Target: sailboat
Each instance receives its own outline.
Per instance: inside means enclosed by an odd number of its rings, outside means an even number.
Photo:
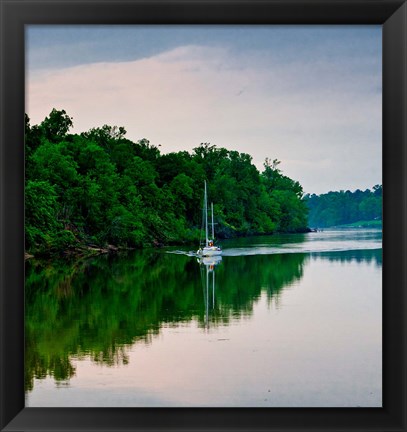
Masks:
[[[198,256],[205,257],[218,256],[222,254],[222,251],[220,247],[214,245],[214,232],[213,209],[213,203],[211,204],[212,232],[212,239],[209,239],[208,226],[208,215],[207,192],[207,185],[205,180],[204,187],[204,196],[203,215],[203,219],[205,226],[205,242],[204,246],[199,248],[197,252]]]

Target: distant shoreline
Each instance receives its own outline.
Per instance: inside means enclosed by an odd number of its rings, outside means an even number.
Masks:
[[[358,221],[351,223],[347,224],[337,225],[325,228],[382,228],[382,220],[371,220],[367,221]]]

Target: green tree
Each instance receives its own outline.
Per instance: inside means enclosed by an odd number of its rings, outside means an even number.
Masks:
[[[69,247],[75,244],[75,238],[72,233],[64,229],[62,222],[58,219],[59,209],[55,188],[47,181],[33,181],[29,180],[26,185],[25,192],[25,241],[27,250],[40,250],[44,248],[53,250],[57,250]]]
[[[40,125],[40,128],[45,138],[51,142],[59,142],[65,137],[69,130],[73,125],[72,118],[68,116],[64,110],[58,110],[54,108],[48,116],[44,120]]]

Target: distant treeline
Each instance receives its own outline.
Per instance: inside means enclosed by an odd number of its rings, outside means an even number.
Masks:
[[[201,231],[203,184],[207,180],[210,200],[214,202],[217,236],[223,238],[241,235],[304,231],[307,226],[307,207],[303,199],[303,190],[299,183],[283,175],[278,167],[279,161],[266,160],[261,174],[254,165],[250,155],[203,143],[190,153],[186,151],[164,154],[146,139],[135,142],[129,140],[123,127],[105,125],[80,134],[69,134],[73,119],[63,110],[53,109],[41,124],[32,126],[27,115],[25,130],[26,174],[25,202],[26,208],[26,250],[30,252],[59,251],[82,244],[100,246],[110,244],[127,247],[197,241]]]
[[[309,227],[324,227],[353,224],[368,225],[373,223],[380,224],[382,217],[382,185],[375,185],[372,190],[367,189],[366,191],[357,190],[353,192],[348,191],[330,192],[320,195],[307,195],[304,197],[309,209]]]

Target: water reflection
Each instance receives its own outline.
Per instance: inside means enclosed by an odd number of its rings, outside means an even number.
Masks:
[[[200,266],[200,270],[205,306],[205,327],[209,330],[209,306],[210,300],[209,298],[211,294],[211,308],[214,315],[215,308],[215,269],[222,261],[222,256],[213,256],[211,257],[202,257],[197,260]]]
[[[378,267],[382,267],[382,249],[360,250],[355,250],[347,251],[346,253],[342,252],[336,252],[316,253],[312,254],[313,258],[326,259],[330,261],[339,261],[343,263],[363,263],[361,262],[374,263]]]
[[[28,261],[26,265],[26,321],[25,386],[28,391],[33,389],[34,378],[54,377],[57,383],[68,380],[76,374],[73,360],[90,357],[95,363],[111,366],[120,366],[128,363],[128,350],[136,343],[151,344],[162,328],[195,322],[203,329],[225,326],[251,316],[255,305],[263,292],[270,303],[278,303],[284,288],[292,285],[302,278],[305,265],[314,255],[317,259],[371,261],[381,265],[381,251],[368,250],[325,254],[284,254],[225,257],[217,262],[204,261],[197,263],[196,258],[153,251],[144,251],[117,257],[106,256],[73,262],[59,261],[46,262]]]

